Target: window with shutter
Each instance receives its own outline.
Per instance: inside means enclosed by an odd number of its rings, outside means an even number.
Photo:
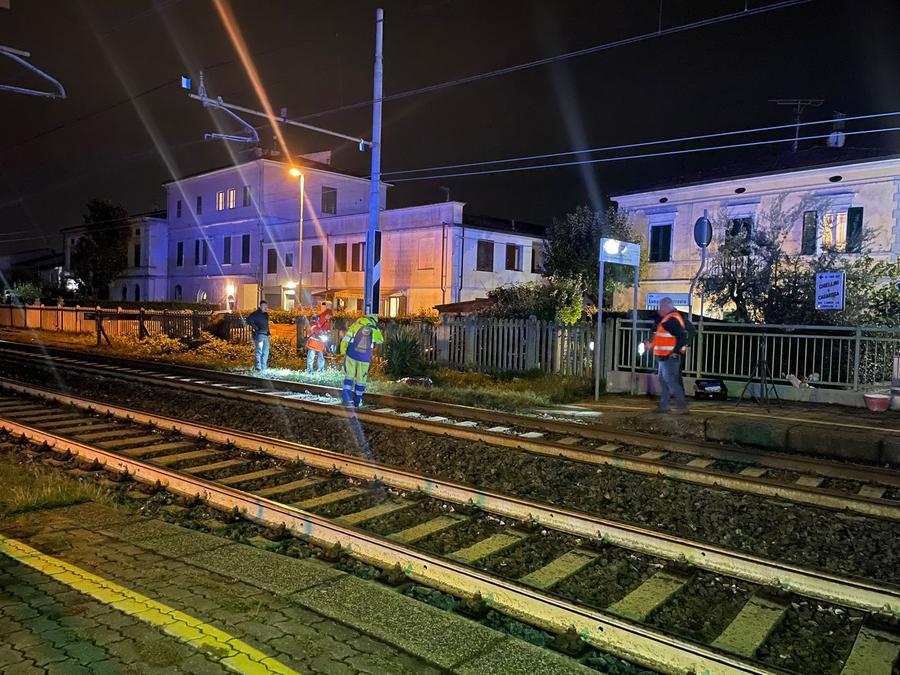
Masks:
[[[806,211],[803,215],[802,237],[801,246],[801,255],[815,255],[817,251],[818,227],[818,213],[815,211]]]
[[[250,262],[250,234],[246,234],[242,236],[242,244],[241,261],[243,265]]]
[[[225,236],[223,240],[223,264],[231,264],[231,236]]]
[[[334,244],[334,272],[347,272],[347,244],[345,243]]]
[[[494,272],[493,262],[494,254],[494,242],[480,239],[477,243],[477,250],[476,271]]]
[[[324,257],[323,252],[323,247],[320,245],[315,245],[311,247],[311,273],[319,273],[323,272],[323,261]]]
[[[176,267],[183,267],[184,263],[184,242],[177,242],[176,249]]]
[[[351,260],[351,270],[356,272],[365,270],[365,242],[358,242],[353,244],[352,243]]]
[[[267,274],[277,274],[277,251],[273,248],[267,249],[267,268],[266,270]]]
[[[672,224],[666,224],[664,225],[655,225],[650,227],[650,248],[648,256],[649,262],[668,262],[671,258],[671,240]]]
[[[863,207],[850,207],[847,212],[846,252],[851,253],[861,253],[863,241]]]

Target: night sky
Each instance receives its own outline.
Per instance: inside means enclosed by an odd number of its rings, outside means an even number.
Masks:
[[[814,1],[807,4],[651,40],[559,63],[385,103],[383,169],[387,171],[634,142],[790,122],[792,111],[767,102],[774,98],[823,98],[824,105],[805,114],[808,120],[828,118],[834,110],[853,115],[900,110],[900,3],[895,0]],[[225,142],[201,140],[204,132],[216,130],[210,114],[178,88],[180,74],[206,72],[209,93],[257,109],[261,106],[210,0],[11,0],[11,10],[0,9],[0,43],[32,52],[32,62],[62,81],[70,97],[62,101],[0,93],[0,251],[59,245],[58,228],[79,223],[84,203],[93,196],[111,198],[135,213],[163,207],[162,181],[229,163],[231,156]],[[375,6],[385,8],[385,95],[656,30],[660,17],[659,0],[518,2],[503,0],[402,0],[368,1],[230,0],[274,108],[286,107],[293,118],[371,98]],[[603,196],[780,150],[769,148],[506,174],[399,183],[388,194],[390,208],[445,199],[442,185],[471,212],[543,223],[581,203],[601,205]],[[366,174],[370,157],[352,144],[290,128],[285,134],[292,154],[334,149],[336,166]],[[662,28],[741,10],[745,0],[662,0]],[[371,137],[371,108],[362,108],[308,120],[356,136]],[[851,138],[847,144],[900,152],[900,133]],[[38,86],[37,80],[6,60],[0,63],[0,82]],[[255,117],[264,146],[275,147],[272,131]],[[900,126],[898,117],[865,126]]]

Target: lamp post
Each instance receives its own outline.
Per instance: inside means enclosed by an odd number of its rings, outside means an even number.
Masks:
[[[298,278],[297,303],[302,309],[303,291],[302,264],[303,258],[303,235],[304,213],[305,191],[305,175],[296,167],[291,167],[289,171],[291,176],[299,178],[299,208],[298,249],[298,257],[296,263],[296,269]]]
[[[599,400],[600,388],[601,360],[605,355],[603,349],[603,307],[604,266],[607,261],[634,267],[633,307],[632,312],[632,352],[631,359],[632,381],[632,393],[634,393],[636,378],[636,367],[635,354],[637,335],[637,313],[640,255],[640,245],[608,238],[601,238],[599,249],[598,308],[596,333],[593,352],[595,385],[595,400]]]

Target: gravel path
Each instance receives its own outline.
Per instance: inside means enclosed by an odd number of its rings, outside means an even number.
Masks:
[[[610,467],[599,467],[496,448],[483,444],[376,426],[350,424],[344,419],[265,405],[170,390],[161,385],[140,385],[102,376],[58,372],[53,376],[44,366],[0,363],[0,373],[59,389],[63,383],[75,394],[209,424],[219,424],[360,456],[448,480],[511,493],[682,536],[783,561],[824,569],[836,573],[892,583],[900,582],[900,523],[849,515],[631,473]]]

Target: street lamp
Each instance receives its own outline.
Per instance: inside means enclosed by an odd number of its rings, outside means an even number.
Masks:
[[[606,262],[610,262],[634,267],[634,295],[632,313],[632,347],[636,342],[636,333],[640,255],[640,245],[609,238],[601,238],[599,249],[598,308],[596,332],[596,338],[593,344],[593,350],[595,385],[595,400],[599,400],[601,367],[601,359],[604,355],[603,332],[603,307],[604,267]],[[636,367],[634,350],[632,350],[631,360],[632,368],[632,393],[634,393]]]
[[[296,303],[301,307],[303,298],[302,292],[303,286],[302,272],[303,250],[303,224],[305,193],[305,177],[298,167],[291,167],[288,172],[292,177],[299,178],[299,230],[298,257],[296,263],[296,268],[299,284]]]

